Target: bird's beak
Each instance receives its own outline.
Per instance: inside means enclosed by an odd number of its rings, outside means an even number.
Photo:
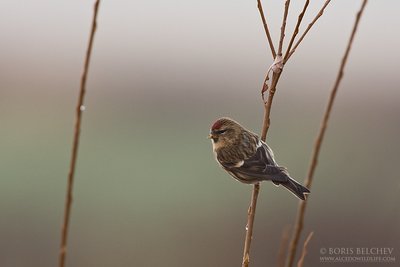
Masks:
[[[211,135],[210,133],[207,138],[210,139],[214,138],[213,137],[212,133]]]

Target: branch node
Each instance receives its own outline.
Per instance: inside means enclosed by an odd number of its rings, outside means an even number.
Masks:
[[[268,69],[267,72],[266,77],[264,81],[262,91],[261,89],[262,98],[264,102],[265,105],[267,101],[265,99],[265,92],[270,88],[268,84],[268,82],[270,79],[269,77],[272,70],[272,73],[278,74],[282,72],[284,64],[283,63],[283,58],[281,54],[279,54],[275,57],[274,61]],[[275,87],[271,85],[271,88],[270,93],[273,94],[275,93]]]

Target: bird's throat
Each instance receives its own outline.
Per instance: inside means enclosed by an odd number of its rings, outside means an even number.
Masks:
[[[217,150],[221,149],[223,147],[222,142],[218,142],[218,138],[215,139],[217,140],[216,142],[214,138],[212,141],[213,150],[216,152],[217,152]]]

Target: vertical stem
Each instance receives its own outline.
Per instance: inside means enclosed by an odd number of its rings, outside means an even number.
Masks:
[[[83,71],[81,78],[80,85],[80,91],[76,108],[75,127],[72,148],[70,166],[68,176],[68,180],[64,212],[64,216],[61,234],[61,241],[59,255],[59,267],[64,267],[65,263],[67,244],[68,231],[73,197],[72,195],[73,189],[74,176],[78,152],[80,132],[81,127],[82,113],[84,109],[84,99],[86,88],[86,83],[92,49],[93,45],[94,35],[96,30],[97,22],[97,17],[100,0],[96,0],[94,7],[94,12],[88,46],[87,48]]]
[[[357,14],[351,34],[343,57],[341,63],[333,88],[332,88],[328,103],[324,115],[318,135],[316,139],[307,178],[305,181],[305,187],[311,188],[312,183],[319,156],[320,151],[326,130],[328,125],[330,114],[331,113],[336,95],[338,89],[344,74],[344,71],[351,48],[358,26],[361,17],[365,7],[367,3],[367,0],[363,0],[361,7]],[[308,201],[302,201],[299,205],[295,226],[294,232],[290,244],[289,253],[287,259],[287,267],[291,267],[293,264],[296,252],[297,246],[303,226],[304,222],[305,211]]]
[[[258,196],[260,188],[260,184],[258,183],[253,186],[253,189],[250,206],[248,210],[248,216],[246,228],[246,232],[243,255],[242,267],[248,267],[250,258],[250,249],[252,238],[255,215]],[[264,105],[265,110],[264,114],[264,118],[261,136],[261,138],[264,142],[266,140],[266,136],[269,128],[270,122],[270,112],[272,104],[272,100],[274,95],[277,82],[279,79],[280,73],[276,75],[274,72],[272,80],[271,87],[269,92],[269,96],[267,101]],[[266,21],[262,7],[261,0],[257,0],[258,5],[258,9],[262,20],[265,31],[269,44],[273,58],[276,58],[276,53]],[[287,11],[288,5],[285,5],[285,12],[287,16]],[[286,17],[284,15],[284,22],[286,21]],[[264,87],[265,80],[262,86]]]
[[[253,188],[252,196],[251,199],[251,203],[248,212],[248,220],[246,228],[246,233],[244,249],[243,256],[242,267],[248,267],[250,258],[249,255],[251,242],[252,238],[253,228],[254,221],[256,208],[260,185],[259,183],[256,183]]]
[[[260,187],[259,183],[254,185],[253,190],[250,206],[248,212],[248,217],[246,229],[246,234],[244,248],[243,256],[242,267],[248,267],[250,259],[249,254],[250,256],[250,249],[252,238],[253,228],[256,209],[257,201],[258,196]],[[264,104],[265,109],[263,126],[261,135],[261,139],[264,141],[266,140],[266,136],[270,125],[270,113],[272,105],[272,101],[276,90],[276,86],[282,72],[278,73],[273,73],[271,85],[269,92],[268,99],[265,105]]]

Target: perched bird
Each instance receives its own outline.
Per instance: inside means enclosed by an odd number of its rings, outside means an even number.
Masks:
[[[249,184],[254,184],[262,181],[271,180],[276,186],[281,185],[288,189],[301,200],[305,200],[305,194],[311,193],[309,190],[290,177],[288,172],[285,167],[278,166],[274,158],[274,154],[267,144],[261,140],[257,135],[247,130],[238,123],[230,118],[220,118],[212,125],[209,136],[211,140],[216,159],[223,169],[236,179],[241,182]]]

